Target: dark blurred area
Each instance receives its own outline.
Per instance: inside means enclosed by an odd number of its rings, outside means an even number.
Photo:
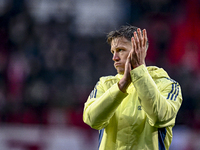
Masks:
[[[182,106],[178,114],[174,138],[171,149],[178,150],[199,150],[200,130],[200,71],[200,0],[104,0],[100,1],[86,0],[0,0],[0,135],[1,150],[53,150],[57,149],[62,150],[91,150],[95,148],[98,137],[91,128],[83,123],[82,118],[82,114],[84,103],[96,83],[101,76],[116,74],[113,64],[109,45],[106,44],[106,35],[109,31],[117,29],[122,25],[130,24],[147,29],[148,36],[150,44],[146,60],[147,65],[153,65],[164,68],[172,78],[179,82],[182,88],[183,100]],[[23,139],[31,138],[27,141]],[[30,133],[28,129],[32,129]]]

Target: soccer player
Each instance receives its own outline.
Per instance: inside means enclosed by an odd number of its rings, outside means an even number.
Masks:
[[[114,66],[119,74],[112,76],[101,77],[94,89],[91,93],[84,107],[83,119],[86,124],[99,131],[99,150],[168,150],[172,140],[172,129],[175,124],[175,121],[177,114],[182,102],[182,97],[180,85],[177,82],[170,78],[166,71],[161,68],[153,66],[147,67],[145,63],[146,52],[148,48],[148,39],[146,29],[142,30],[139,28],[132,26],[123,26],[118,30],[110,32],[107,37],[107,41],[111,46],[111,52],[113,55]]]

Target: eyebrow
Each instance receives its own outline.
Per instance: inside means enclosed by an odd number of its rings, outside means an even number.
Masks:
[[[119,49],[126,49],[126,47],[122,46],[118,46],[114,48],[118,50]],[[111,49],[110,49],[111,52],[115,50]]]

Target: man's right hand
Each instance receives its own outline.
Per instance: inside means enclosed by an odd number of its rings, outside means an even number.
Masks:
[[[125,93],[126,93],[126,91],[131,82],[131,79],[130,72],[132,68],[131,67],[131,61],[130,63],[131,59],[131,55],[129,52],[129,54],[126,61],[125,65],[125,69],[123,78],[119,81],[118,86],[121,91]]]

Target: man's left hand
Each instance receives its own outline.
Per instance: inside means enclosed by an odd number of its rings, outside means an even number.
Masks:
[[[139,66],[144,64],[145,66],[145,61],[147,46],[147,33],[145,29],[144,29],[142,32],[140,28],[137,29],[138,34],[135,32],[134,31],[134,35],[131,40],[132,46],[132,51],[131,49],[130,54],[131,60],[130,58],[131,65],[133,69]],[[143,32],[143,34],[141,33]]]

